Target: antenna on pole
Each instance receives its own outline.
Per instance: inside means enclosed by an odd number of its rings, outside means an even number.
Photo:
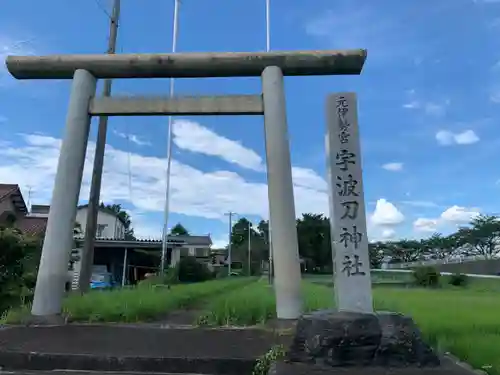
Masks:
[[[269,52],[270,50],[270,0],[265,0],[266,18],[266,51]]]
[[[31,185],[27,185],[28,190],[28,194],[27,205],[28,213],[31,214],[32,210],[31,198],[32,192],[32,187]]]
[[[172,116],[168,116],[168,123],[167,146],[167,161],[165,187],[165,196],[164,219],[162,238],[162,249],[161,258],[160,273],[163,273],[165,268],[165,261],[168,244],[168,227],[170,195],[170,183],[172,151],[172,146],[173,120]],[[172,53],[177,52],[177,44],[179,20],[179,14],[180,0],[174,0],[173,30],[172,41]],[[169,93],[170,97],[174,97],[175,86],[175,82],[174,78],[170,78],[170,88]]]

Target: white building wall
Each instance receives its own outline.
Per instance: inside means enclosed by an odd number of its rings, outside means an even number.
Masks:
[[[125,228],[122,222],[115,216],[105,211],[99,210],[98,214],[97,223],[97,228],[96,237],[100,238],[125,239]],[[77,210],[76,220],[81,226],[82,233],[85,233],[87,219],[88,207],[82,207]]]

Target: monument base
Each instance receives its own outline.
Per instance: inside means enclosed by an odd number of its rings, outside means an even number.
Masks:
[[[325,310],[303,315],[298,321],[295,336],[285,358],[287,365],[280,368],[289,367],[295,363],[302,368],[309,364],[311,372],[334,367],[376,367],[380,368],[409,367],[436,367],[440,365],[440,359],[430,346],[423,342],[420,332],[412,319],[399,313],[387,312],[378,312],[371,314],[338,311],[334,310]],[[280,366],[274,366],[274,372],[278,374]]]
[[[57,314],[44,316],[40,316],[31,314],[22,319],[21,324],[29,326],[56,326],[65,325],[67,322],[67,318],[61,314]]]

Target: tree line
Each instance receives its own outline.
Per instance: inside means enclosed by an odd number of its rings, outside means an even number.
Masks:
[[[432,259],[442,259],[452,256],[481,256],[487,259],[495,257],[500,251],[500,218],[493,215],[479,215],[471,220],[469,224],[461,227],[451,234],[434,233],[428,237],[419,239],[404,239],[388,241],[369,242],[370,263],[372,268],[379,268],[384,261],[391,263],[401,263]],[[296,224],[298,239],[299,254],[303,262],[303,272],[332,272],[332,261],[330,223],[329,218],[321,214],[308,213],[297,219]],[[232,226],[231,241],[233,260],[238,260],[245,264],[248,260],[248,239],[251,243],[251,255],[252,265],[259,266],[262,261],[267,261],[269,257],[269,222],[262,220],[255,227],[247,218],[242,217]]]

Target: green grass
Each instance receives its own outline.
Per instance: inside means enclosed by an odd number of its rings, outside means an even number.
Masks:
[[[135,322],[150,321],[163,316],[175,310],[192,307],[204,300],[216,295],[239,288],[256,281],[256,278],[239,278],[235,277],[201,283],[174,285],[170,289],[154,287],[148,285],[131,288],[107,291],[92,291],[84,295],[72,294],[67,297],[64,302],[63,310],[69,321],[82,322]],[[29,313],[31,307],[25,306],[18,309],[11,310],[4,315],[1,322],[9,324],[20,323]]]
[[[498,281],[482,279],[475,281],[467,288],[450,287],[435,289],[376,287],[374,293],[375,309],[400,312],[412,316],[428,342],[440,351],[448,351],[477,368],[481,368],[493,375],[500,375],[500,358],[498,354],[500,346],[500,299]],[[216,325],[252,325],[262,323],[275,317],[275,302],[273,289],[264,282],[258,282],[247,286],[242,289],[215,298],[198,321],[203,324]],[[305,311],[334,307],[333,288],[316,283],[304,282],[303,286]]]

